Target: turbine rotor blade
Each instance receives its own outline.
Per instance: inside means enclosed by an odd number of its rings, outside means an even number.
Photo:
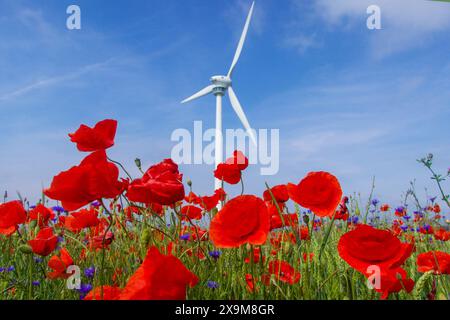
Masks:
[[[255,136],[248,121],[246,116],[238,99],[232,87],[231,86],[228,88],[229,98],[232,106],[247,132],[255,146],[257,146],[257,144]]]
[[[190,97],[182,101],[181,103],[186,103],[192,101],[208,94],[212,92],[215,86],[214,85],[210,85],[208,86],[196,93]]]
[[[240,39],[238,45],[234,58],[229,71],[228,73],[228,77],[232,77],[231,76],[241,54],[245,41],[248,31],[253,12],[255,3],[253,0],[253,2],[249,12],[244,28]]]

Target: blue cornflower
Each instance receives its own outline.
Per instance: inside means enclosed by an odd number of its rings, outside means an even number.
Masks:
[[[216,251],[211,251],[210,250],[209,255],[216,260],[220,257],[221,253],[221,251],[214,250]]]
[[[78,291],[80,294],[80,299],[84,299],[84,298],[93,288],[94,287],[90,284],[81,284],[80,286],[80,290],[79,288]]]
[[[407,225],[403,225],[399,227],[405,232],[407,231],[409,227]]]
[[[62,207],[60,206],[54,206],[53,205],[52,210],[58,213],[62,213],[66,210]]]
[[[430,230],[431,226],[427,224],[425,224],[424,227],[425,230],[428,231]]]
[[[9,266],[11,267],[8,267],[6,271],[9,272],[11,272],[15,270],[15,267],[13,266]]]
[[[97,208],[101,206],[101,203],[99,201],[95,201],[91,203],[91,207],[92,206]]]
[[[405,215],[407,216],[403,216],[403,219],[407,221],[409,221],[411,218],[411,216]]]
[[[379,204],[379,200],[375,198],[371,201],[371,203],[373,206],[377,206]]]
[[[32,284],[34,286],[39,286],[40,285],[40,281],[33,281]]]
[[[7,268],[1,267],[0,268],[0,273],[4,272],[6,269]]]
[[[213,281],[208,281],[207,283],[207,287],[211,289],[216,289],[220,286],[219,285],[217,282]]]
[[[89,267],[84,270],[84,273],[87,278],[93,278],[95,274],[95,267]]]
[[[357,224],[359,220],[359,217],[357,216],[353,216],[351,219],[353,224]]]
[[[35,205],[31,205],[30,207],[29,205],[29,209],[31,209],[31,210],[36,208],[36,206]]]
[[[39,257],[35,257],[37,256],[33,257],[33,259],[35,263],[42,263],[43,259]]]
[[[180,240],[188,241],[190,238],[190,234],[184,234],[180,236]]]
[[[429,197],[429,200],[432,202],[430,203],[434,203],[437,197]]]

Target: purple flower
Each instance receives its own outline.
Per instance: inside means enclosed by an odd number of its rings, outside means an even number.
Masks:
[[[411,216],[405,215],[407,216],[403,216],[403,219],[407,221],[409,221],[411,218]]]
[[[61,213],[65,211],[65,209],[63,207],[59,206],[54,206],[53,205],[52,210],[58,213]]]
[[[214,250],[216,251],[210,251],[209,254],[212,258],[216,260],[220,257],[221,253],[221,251]]]
[[[95,274],[95,267],[89,267],[84,270],[84,273],[87,278],[93,278]]]
[[[91,207],[92,206],[96,208],[100,207],[101,205],[102,204],[98,201],[95,201],[91,203]]]
[[[32,284],[34,286],[39,286],[40,284],[40,282],[38,281],[33,281]]]
[[[7,268],[1,267],[0,268],[0,273],[4,272],[6,269]]]
[[[37,206],[33,205],[28,208],[30,209],[35,209],[36,207]]]
[[[357,216],[353,216],[351,219],[352,224],[357,224],[359,220],[359,217]]]
[[[432,202],[430,203],[434,203],[437,197],[429,197],[429,200]]]
[[[43,259],[39,257],[35,257],[37,256],[33,257],[33,259],[35,263],[42,263]]]
[[[403,225],[399,227],[405,232],[407,231],[409,227],[407,225]]]
[[[430,230],[431,226],[427,224],[425,224],[424,227],[425,230],[428,231]]]
[[[11,266],[6,269],[7,272],[11,272],[15,270],[15,267],[13,266]]]
[[[219,284],[217,282],[213,281],[208,281],[207,283],[207,287],[214,290],[215,288],[216,290],[219,286]]]
[[[371,203],[373,206],[377,206],[379,204],[379,200],[375,198],[371,201]]]
[[[80,290],[79,288],[78,291],[80,294],[80,299],[84,299],[84,298],[93,288],[94,287],[90,284],[81,284],[80,286]]]
[[[180,240],[188,241],[190,238],[190,234],[184,234],[180,236]]]

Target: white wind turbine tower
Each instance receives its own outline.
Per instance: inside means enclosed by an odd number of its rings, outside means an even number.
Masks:
[[[182,101],[181,103],[186,103],[212,93],[216,96],[216,123],[215,146],[215,168],[223,161],[223,144],[222,121],[222,98],[228,90],[230,102],[234,110],[242,123],[254,145],[257,145],[256,139],[240,103],[232,87],[232,81],[231,77],[241,54],[248,31],[254,8],[255,2],[253,2],[244,27],[235,55],[228,73],[226,76],[221,75],[211,77],[212,84],[206,87],[190,97]],[[215,190],[219,189],[221,186],[221,180],[215,178]]]

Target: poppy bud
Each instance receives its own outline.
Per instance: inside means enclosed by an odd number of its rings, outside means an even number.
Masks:
[[[307,215],[303,215],[303,221],[306,222],[304,223],[308,225],[310,220],[309,216]]]
[[[146,247],[148,245],[151,238],[151,233],[149,229],[144,229],[142,233],[142,236],[140,240],[141,244]]]
[[[189,178],[187,181],[187,184],[190,188],[192,186],[192,182]]]
[[[142,170],[141,164],[141,160],[138,158],[136,158],[135,161],[135,163],[138,169],[141,170]]]
[[[27,245],[23,245],[19,247],[19,251],[25,254],[32,254],[33,252],[31,246]]]

